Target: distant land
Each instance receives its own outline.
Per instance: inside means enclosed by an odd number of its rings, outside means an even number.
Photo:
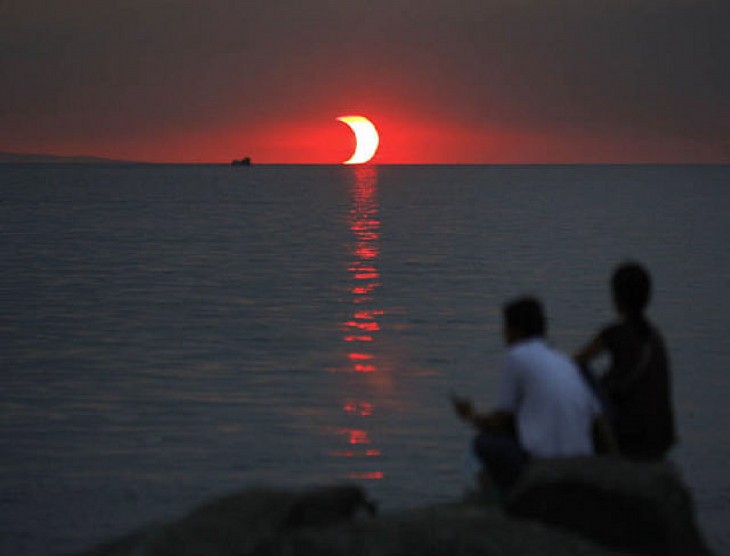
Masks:
[[[119,160],[97,157],[80,155],[68,156],[60,156],[48,154],[34,153],[24,153],[0,152],[0,164],[39,163],[37,164],[48,163],[64,163],[87,164],[116,164],[125,163],[134,164],[135,162],[131,161]]]

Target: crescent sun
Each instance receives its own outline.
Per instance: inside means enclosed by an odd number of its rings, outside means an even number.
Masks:
[[[376,153],[379,143],[379,136],[375,127],[371,121],[364,117],[360,116],[342,116],[337,119],[350,127],[355,136],[356,144],[355,150],[349,159],[343,162],[346,164],[362,164],[371,160]]]

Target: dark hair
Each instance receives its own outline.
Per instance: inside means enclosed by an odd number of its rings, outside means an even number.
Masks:
[[[651,280],[648,272],[640,264],[632,262],[627,262],[619,266],[613,274],[611,283],[614,300],[618,309],[624,312],[631,317],[638,317],[643,313],[649,302],[651,293]]]
[[[504,322],[507,327],[514,330],[519,333],[521,337],[526,338],[538,336],[544,336],[546,331],[546,324],[542,306],[539,300],[533,297],[523,297],[514,300],[504,305],[503,310]]]

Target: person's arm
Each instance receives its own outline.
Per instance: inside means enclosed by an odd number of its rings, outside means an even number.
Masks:
[[[470,424],[475,426],[480,417],[476,411],[470,399],[452,396],[452,403],[457,416],[462,420]]]
[[[452,396],[452,402],[459,417],[479,430],[487,430],[498,433],[515,434],[515,416],[518,405],[518,373],[511,358],[508,353],[505,361],[499,384],[497,399],[495,406],[497,409],[487,413],[478,413],[469,399]]]
[[[580,365],[586,365],[599,356],[606,348],[601,335],[600,334],[596,336],[582,348],[574,354],[574,360]]]
[[[488,430],[499,433],[514,433],[515,422],[513,413],[505,410],[495,410],[490,413],[481,415],[477,415],[474,423],[477,428],[481,430]]]
[[[510,411],[498,410],[487,413],[480,413],[475,410],[471,401],[467,399],[454,397],[452,401],[455,410],[458,416],[464,421],[470,424],[480,430],[506,431],[513,427],[514,421],[514,416]]]
[[[603,415],[599,415],[594,420],[593,427],[595,443],[595,450],[598,455],[619,455],[619,450],[618,443],[610,425]]]

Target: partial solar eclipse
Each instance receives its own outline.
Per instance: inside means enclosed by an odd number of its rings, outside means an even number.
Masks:
[[[336,118],[350,127],[355,136],[356,144],[355,150],[349,159],[343,162],[345,164],[362,164],[371,160],[376,153],[379,143],[379,136],[375,127],[367,118],[360,116],[343,116]]]

